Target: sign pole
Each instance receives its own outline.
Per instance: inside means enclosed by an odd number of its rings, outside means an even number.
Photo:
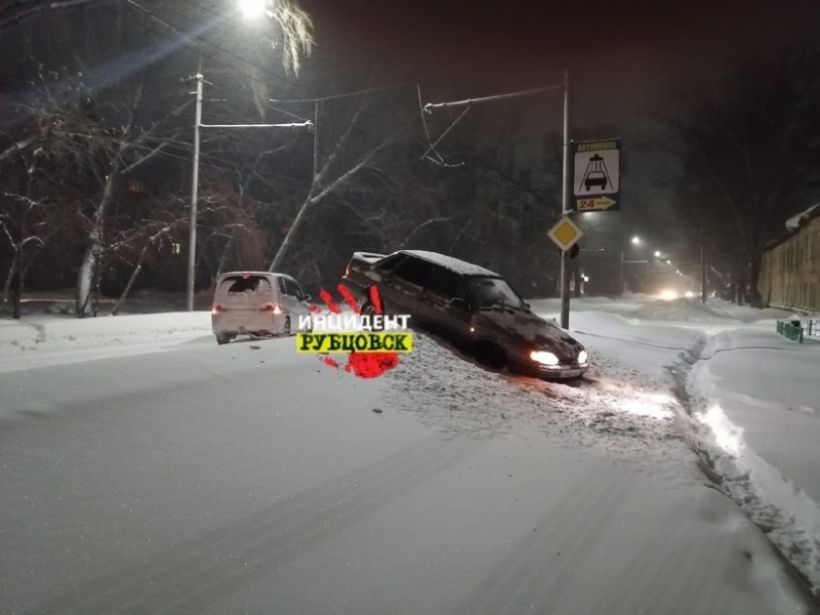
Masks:
[[[569,83],[568,70],[564,70],[563,126],[563,151],[562,180],[562,217],[567,217],[569,210],[569,96]],[[568,329],[570,304],[569,289],[569,250],[562,250],[561,257],[560,280],[561,318],[561,328]]]

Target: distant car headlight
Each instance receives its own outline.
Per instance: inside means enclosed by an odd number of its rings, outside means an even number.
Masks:
[[[559,360],[557,356],[553,353],[548,351],[538,350],[534,350],[530,352],[530,358],[534,361],[541,364],[549,366],[555,366],[559,364]]]
[[[578,364],[583,364],[587,363],[588,358],[588,354],[585,350],[581,350],[578,355],[577,360]]]

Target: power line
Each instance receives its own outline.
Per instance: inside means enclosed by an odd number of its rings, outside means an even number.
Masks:
[[[424,105],[424,110],[429,113],[431,110],[440,109],[462,107],[468,107],[472,105],[532,95],[544,92],[560,90],[564,87],[564,83],[527,90],[514,92],[456,101],[452,101],[436,103],[428,103]]]
[[[357,96],[368,93],[393,89],[397,89],[410,86],[410,83],[399,83],[372,87],[344,93],[313,98],[289,99],[283,99],[271,98],[268,102],[280,104],[314,104],[319,102],[323,102],[331,100]]]

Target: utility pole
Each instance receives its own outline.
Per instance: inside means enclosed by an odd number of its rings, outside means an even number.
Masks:
[[[704,216],[703,205],[701,205],[700,226],[700,255],[701,277],[701,302],[705,305],[707,301],[707,284],[706,261],[705,239]]]
[[[569,81],[568,70],[564,70],[563,127],[563,137],[562,194],[562,216],[566,217],[569,213],[569,89]],[[565,329],[569,329],[569,312],[570,308],[569,285],[569,250],[562,250],[560,271],[561,327]]]
[[[187,276],[186,285],[186,302],[188,311],[193,311],[194,303],[196,255],[197,217],[198,193],[198,182],[200,158],[200,133],[202,128],[229,129],[284,128],[303,128],[312,129],[314,125],[310,120],[300,122],[282,123],[246,124],[202,124],[203,87],[206,82],[202,73],[202,66],[200,58],[198,72],[189,79],[196,81],[196,90],[191,93],[196,95],[193,153],[193,167],[192,171],[190,224],[189,235]]]
[[[201,69],[201,59],[200,59],[197,73],[192,77],[196,82],[195,116],[193,146],[193,160],[188,249],[188,261],[186,287],[186,297],[187,311],[193,311],[194,307],[195,273],[196,257],[197,221],[198,191],[198,183],[200,148],[200,134],[202,115],[203,89],[204,78]]]

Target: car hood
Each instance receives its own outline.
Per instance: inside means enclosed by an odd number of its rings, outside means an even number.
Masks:
[[[554,353],[563,361],[570,361],[575,359],[583,346],[555,324],[544,319],[531,312],[520,310],[500,309],[483,310],[475,314],[475,324],[491,331],[504,341],[531,349],[546,349]]]

